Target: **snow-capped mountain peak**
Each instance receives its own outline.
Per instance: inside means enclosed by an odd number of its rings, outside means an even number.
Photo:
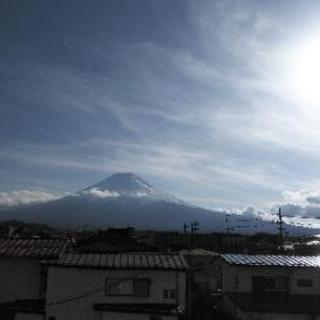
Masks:
[[[132,173],[116,173],[103,180],[91,186],[80,191],[76,194],[77,196],[81,195],[92,196],[98,198],[114,198],[118,197],[143,198],[151,200],[162,201],[178,204],[182,204],[187,205],[183,201],[152,186],[144,180],[138,176]]]
[[[86,191],[92,189],[97,189],[101,191],[106,191],[119,193],[117,194],[121,195],[125,195],[142,193],[149,194],[153,194],[157,192],[155,188],[154,188],[145,181],[136,175],[132,173],[116,173],[105,179],[101,181],[96,184],[84,189]]]

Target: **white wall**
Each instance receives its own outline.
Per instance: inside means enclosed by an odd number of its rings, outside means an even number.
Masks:
[[[47,302],[48,306],[46,311],[47,319],[51,316],[55,316],[57,320],[77,319],[78,320],[92,320],[101,319],[102,312],[93,310],[94,303],[178,303],[184,310],[185,306],[185,273],[172,271],[140,270],[113,270],[91,269],[51,266],[48,272]],[[148,278],[151,280],[149,297],[145,298],[141,298],[130,296],[105,296],[104,289],[105,280],[110,277],[117,278]],[[163,289],[175,289],[178,288],[178,294],[177,301],[167,300],[163,299]],[[63,303],[59,305],[51,306],[53,302],[59,301],[87,294],[92,293],[85,297],[68,303]]]
[[[8,302],[13,301],[17,299],[39,299],[40,297],[41,268],[40,261],[36,259],[10,258],[0,257],[0,302]]]

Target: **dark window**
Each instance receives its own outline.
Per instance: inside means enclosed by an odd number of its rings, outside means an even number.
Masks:
[[[167,289],[163,290],[163,298],[166,299],[175,299],[176,297],[176,290],[172,289]]]
[[[135,279],[133,282],[133,294],[136,298],[137,297],[145,298],[149,296],[150,280],[148,279]]]
[[[257,276],[253,276],[252,279],[252,290],[256,292],[273,291],[287,291],[288,289],[288,278],[286,277],[275,277]]]
[[[112,278],[108,278],[110,279],[106,279],[105,286],[105,291],[106,295],[120,295],[129,296],[133,294],[133,280],[131,279],[124,279]]]
[[[149,295],[150,280],[148,279],[127,279],[111,278],[107,278],[105,284],[105,294],[108,295],[131,296],[140,297],[142,298],[150,296]]]
[[[297,279],[297,286],[300,287],[305,287],[309,288],[313,286],[313,280],[311,279]]]

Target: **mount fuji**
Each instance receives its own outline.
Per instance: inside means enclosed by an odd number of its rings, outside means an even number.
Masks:
[[[193,206],[169,194],[155,188],[138,176],[131,173],[116,173],[98,183],[81,190],[73,194],[54,200],[38,204],[32,204],[0,211],[0,220],[10,220],[14,219],[28,222],[45,223],[55,227],[67,229],[84,228],[133,227],[140,229],[171,230],[181,230],[184,223],[190,223],[196,220],[200,223],[200,230],[222,232],[228,229],[235,232],[246,233],[268,232],[273,233],[278,231],[278,224],[256,218],[224,213]],[[286,230],[290,233],[299,234],[310,233],[310,229],[288,225]]]

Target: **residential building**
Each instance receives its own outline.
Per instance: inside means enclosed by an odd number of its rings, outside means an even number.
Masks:
[[[58,261],[49,263],[46,308],[46,320],[61,320],[66,319],[65,315],[68,315],[68,319],[87,320],[109,319],[116,320],[133,320],[137,319],[160,320],[178,319],[187,314],[186,301],[187,264],[179,254],[140,253],[133,253],[105,254],[101,253],[89,254],[71,253],[61,255]]]
[[[303,320],[320,319],[320,256],[295,256],[273,255],[259,255],[223,254],[212,263],[218,276],[218,290],[221,290],[221,300],[220,304],[223,311],[234,317],[234,319],[249,320],[281,319],[282,320]]]
[[[30,319],[33,309],[35,319],[39,319],[39,313],[43,318],[44,310],[44,303],[46,284],[46,266],[40,263],[44,259],[48,261],[52,259],[56,259],[66,248],[70,242],[68,240],[36,239],[5,238],[0,240],[0,319],[15,319],[19,315],[20,319],[28,318],[23,313],[27,313]]]

